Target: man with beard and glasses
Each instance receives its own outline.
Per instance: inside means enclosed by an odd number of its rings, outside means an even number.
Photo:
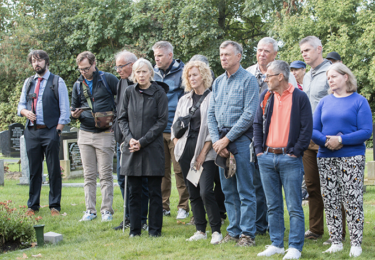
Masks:
[[[66,85],[63,79],[53,74],[48,70],[49,64],[49,56],[44,50],[32,50],[28,56],[28,60],[37,74],[25,80],[18,106],[18,115],[23,116],[27,118],[24,135],[26,143],[26,147],[29,163],[30,176],[29,195],[27,215],[32,216],[40,207],[40,196],[42,181],[44,155],[46,156],[47,168],[48,169],[50,190],[49,195],[49,206],[52,216],[58,216],[61,209],[60,203],[61,199],[62,179],[61,175],[59,155],[60,141],[60,135],[64,125],[70,123],[69,102],[68,93]]]

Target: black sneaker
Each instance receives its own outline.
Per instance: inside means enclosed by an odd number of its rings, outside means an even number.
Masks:
[[[126,218],[125,221],[125,229],[129,228],[130,226],[130,220]],[[112,228],[115,230],[122,230],[123,228],[123,221],[122,221],[119,226]]]

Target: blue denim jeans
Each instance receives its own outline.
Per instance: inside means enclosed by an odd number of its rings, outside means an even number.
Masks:
[[[268,209],[269,231],[271,241],[273,246],[279,247],[284,247],[284,243],[283,241],[285,228],[284,221],[284,209],[282,189],[284,187],[285,198],[290,220],[289,243],[289,248],[295,248],[301,252],[304,244],[304,231],[305,227],[304,218],[304,213],[302,207],[302,197],[301,186],[304,172],[303,170],[302,157],[297,158],[291,157],[286,154],[277,154],[265,152],[258,157],[261,178],[266,197]]]
[[[244,135],[234,141],[237,148],[238,152],[235,156],[237,172],[232,178],[226,179],[224,175],[224,169],[219,166],[220,174],[220,178],[223,192],[225,196],[225,205],[227,212],[229,223],[227,230],[230,236],[237,237],[243,234],[249,236],[254,239],[256,230],[255,222],[256,218],[256,200],[255,191],[253,183],[253,176],[255,169],[254,163],[250,163],[250,150],[249,152],[250,139]]]
[[[142,178],[142,189],[141,210],[141,214],[142,224],[147,223],[148,203],[149,199],[148,190],[148,179],[146,178]],[[122,195],[123,199],[124,197],[124,193],[125,175],[121,175],[121,168],[120,164],[121,158],[120,145],[121,144],[117,143],[117,172],[118,184],[120,188]],[[127,190],[128,197],[127,195],[126,208],[125,217],[129,219],[129,187]]]

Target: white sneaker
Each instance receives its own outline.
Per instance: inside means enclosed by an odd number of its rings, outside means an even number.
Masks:
[[[301,256],[301,252],[298,250],[294,248],[289,248],[286,250],[287,254],[283,257],[283,260],[290,259],[299,259]]]
[[[212,233],[212,238],[210,243],[213,244],[218,244],[223,238],[222,234],[216,231]]]
[[[90,212],[92,211],[89,210],[85,212],[84,213],[84,214],[81,220],[78,221],[90,221],[96,218],[98,216],[95,214]]]
[[[189,215],[189,213],[185,210],[181,208],[179,208],[178,211],[176,219],[184,219],[188,217]]]
[[[102,215],[102,222],[112,221],[113,220],[113,216],[112,215],[109,211],[105,211]]]
[[[195,241],[203,239],[207,239],[207,234],[205,233],[200,232],[202,231],[198,231],[196,232],[195,232],[193,236],[188,239],[185,240],[188,241]]]
[[[262,252],[258,253],[257,256],[271,256],[275,254],[284,254],[284,248],[279,248],[272,245],[268,245],[264,247],[267,247],[265,248],[267,249]]]
[[[343,250],[343,244],[341,243],[337,243],[339,244],[332,244],[330,248],[323,252],[324,253],[333,253]]]
[[[352,246],[350,250],[349,256],[352,257],[357,257],[361,255],[362,251],[362,250],[361,246]]]

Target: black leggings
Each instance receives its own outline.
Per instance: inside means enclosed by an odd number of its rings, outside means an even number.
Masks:
[[[197,232],[198,231],[205,232],[207,224],[206,217],[206,209],[212,232],[212,233],[216,231],[220,233],[221,223],[220,213],[213,189],[216,166],[213,161],[207,161],[203,163],[203,169],[197,188],[189,181],[186,178],[189,171],[192,158],[193,158],[197,140],[197,136],[193,136],[188,138],[183,153],[179,161],[185,182],[188,188],[190,201],[194,217]]]

